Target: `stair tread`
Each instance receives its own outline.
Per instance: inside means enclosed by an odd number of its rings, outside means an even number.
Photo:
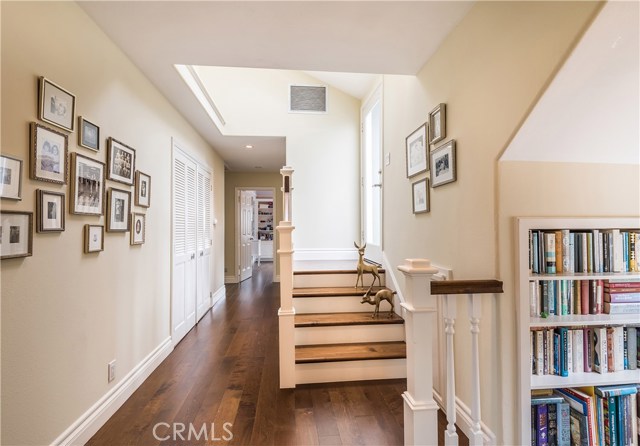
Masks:
[[[346,296],[363,296],[370,287],[308,287],[310,288],[293,288],[293,298],[316,297]],[[386,287],[372,287],[371,295],[382,289],[386,289]]]
[[[357,274],[357,269],[328,269],[326,270],[297,270],[292,273],[295,275],[319,275],[340,274]],[[379,268],[377,273],[385,273],[385,269]]]
[[[367,360],[397,359],[406,358],[406,345],[404,341],[393,341],[391,342],[377,342],[342,344],[306,345],[295,347],[295,351],[296,363],[314,363]]]
[[[403,324],[404,320],[394,312],[389,319],[387,310],[381,310],[378,318],[372,318],[372,312],[321,313],[299,314],[295,315],[295,327],[311,327],[334,326],[361,325],[394,324]]]

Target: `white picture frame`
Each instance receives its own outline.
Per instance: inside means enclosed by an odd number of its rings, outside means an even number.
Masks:
[[[128,232],[130,227],[131,203],[131,192],[115,188],[110,188],[108,192],[107,213],[107,224],[106,228],[107,232]]]
[[[68,91],[44,77],[39,77],[39,94],[38,119],[70,132],[74,131],[75,115],[75,96]]]
[[[84,227],[84,253],[86,254],[100,252],[104,250],[104,225],[96,225],[86,224]]]
[[[431,180],[433,188],[438,187],[453,182],[457,181],[456,166],[456,147],[455,140],[451,140],[431,151]]]
[[[426,213],[430,211],[429,182],[429,181],[426,177],[425,179],[417,181],[412,184],[412,191],[413,213],[415,214]]]
[[[31,142],[31,148],[30,155],[31,166],[30,173],[32,179],[59,184],[66,184],[67,180],[68,157],[68,136],[58,131],[34,122],[30,124]]]
[[[406,171],[407,178],[410,178],[424,172],[428,171],[429,167],[428,158],[427,125],[428,124],[424,123],[408,136],[405,141],[406,145]]]
[[[17,158],[5,155],[0,155],[0,198],[15,200],[21,200],[22,186],[22,171],[23,161]]]
[[[33,212],[10,211],[2,210],[0,213],[0,259],[8,259],[32,256],[33,236]]]
[[[145,243],[146,219],[145,214],[139,213],[133,213],[131,219],[131,238],[130,245],[141,245]]]
[[[94,215],[99,216],[104,214],[105,176],[105,165],[101,162],[77,153],[71,153],[71,164],[72,168],[70,196],[70,213],[80,215]]]
[[[135,149],[111,137],[108,140],[107,169],[107,179],[130,185],[134,185],[135,161]]]

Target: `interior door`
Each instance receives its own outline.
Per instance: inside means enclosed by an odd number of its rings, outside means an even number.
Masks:
[[[173,260],[172,295],[172,312],[171,323],[173,344],[177,344],[196,323],[196,249],[197,231],[196,212],[197,208],[196,199],[196,175],[197,167],[195,163],[174,147],[173,180]]]
[[[382,263],[382,186],[383,182],[382,167],[382,88],[380,85],[363,106],[361,113],[362,124],[361,147],[362,173],[361,185],[362,221],[362,238],[366,245],[366,251],[365,255],[367,259],[377,263]]]
[[[240,282],[252,276],[252,247],[253,219],[254,195],[252,191],[248,191],[240,190],[238,202],[239,216],[238,222],[239,242],[239,262]]]
[[[211,218],[212,206],[212,182],[211,173],[198,165],[197,174],[197,186],[198,190],[197,211],[198,218],[197,219],[197,282],[196,315],[197,320],[201,319],[211,306],[212,286],[212,222]]]

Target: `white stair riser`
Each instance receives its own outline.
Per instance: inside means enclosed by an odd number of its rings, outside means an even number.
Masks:
[[[297,314],[308,313],[328,313],[351,312],[369,312],[373,313],[375,307],[367,303],[361,303],[362,296],[340,296],[336,297],[333,296],[329,297],[316,297],[294,298],[293,303]],[[388,313],[390,306],[385,300],[380,305],[380,315]],[[395,309],[399,310],[397,303]]]
[[[304,364],[296,364],[295,370],[296,380],[296,384],[303,384],[336,382],[370,380],[385,379],[395,379],[406,378],[406,360],[404,359],[391,359],[335,362],[316,363]]]
[[[382,324],[380,325],[361,325],[339,326],[317,327],[298,327],[295,331],[295,345],[310,345],[342,343],[378,342],[391,341],[404,341],[404,325],[400,324]]]
[[[302,274],[300,275],[294,275],[294,280],[293,284],[294,288],[313,287],[355,287],[357,278],[357,274]],[[364,286],[367,287],[371,285],[373,281],[373,276],[367,273],[364,277]],[[380,279],[383,287],[385,284],[385,276],[383,272],[380,276]],[[377,278],[376,280],[376,286],[379,286]]]

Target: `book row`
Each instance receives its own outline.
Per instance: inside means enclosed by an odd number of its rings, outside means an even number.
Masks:
[[[620,314],[640,314],[640,281],[628,281],[616,283],[609,280],[535,280],[529,282],[529,291],[530,313],[531,317],[555,315]]]
[[[640,272],[640,242],[640,231],[615,229],[603,230],[573,231],[564,229],[553,231],[530,230],[529,235],[529,269],[533,274],[585,273],[628,272]]]
[[[634,326],[597,327],[572,328],[562,327],[535,329],[530,330],[530,363],[532,375],[554,375],[568,377],[575,373],[598,373],[602,374],[627,370],[637,370],[640,366],[639,362],[640,354],[640,329]]]
[[[537,446],[624,446],[638,446],[639,402],[637,395],[638,389],[636,384],[629,385],[556,389],[555,391],[546,390],[537,395],[532,395],[531,404],[531,446]]]

